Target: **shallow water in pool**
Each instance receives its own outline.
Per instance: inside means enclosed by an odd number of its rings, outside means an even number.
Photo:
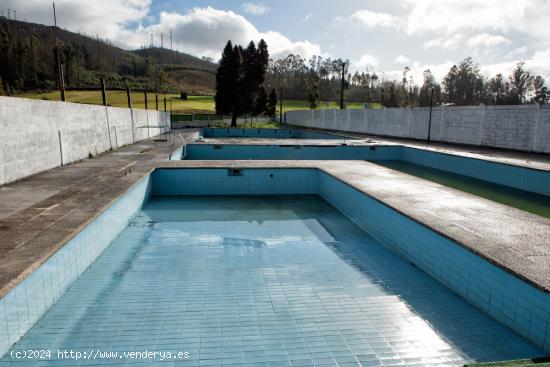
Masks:
[[[318,196],[278,196],[270,197],[154,197],[127,228],[39,321],[14,348],[24,348],[94,352],[168,351],[189,353],[189,359],[138,359],[125,356],[113,362],[121,364],[151,363],[164,365],[215,366],[368,366],[372,365],[441,366],[460,366],[467,361],[484,361],[539,356],[541,351],[390,251]],[[56,351],[51,360],[33,361],[25,365],[102,364],[107,360],[60,361]],[[7,355],[0,363],[20,365]]]

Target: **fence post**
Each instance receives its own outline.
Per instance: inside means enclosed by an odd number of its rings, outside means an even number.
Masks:
[[[107,106],[107,100],[106,91],[105,80],[102,76],[101,81],[101,88],[102,98],[102,102],[104,106]]]
[[[60,152],[60,156],[61,166],[63,166],[63,154],[62,143],[61,132],[59,129],[58,131],[59,146]]]
[[[128,85],[126,89],[127,95],[127,97],[128,107],[130,111],[131,122],[132,136],[132,140],[134,144],[135,142],[135,131],[134,133],[135,125],[133,112],[132,105],[131,96],[131,92],[129,87]]]
[[[110,150],[112,150],[111,132],[110,130],[109,115],[107,103],[106,88],[105,78],[101,77],[101,88],[103,104],[105,106],[106,116],[106,121],[107,125],[108,135]]]
[[[131,99],[131,95],[129,86],[126,87],[127,96],[127,100],[128,108],[130,108],[131,110],[132,106]]]
[[[148,98],[147,91],[144,91],[144,96],[145,106],[145,110],[148,110]]]
[[[164,112],[167,112],[167,102],[166,97],[163,98],[164,106]]]

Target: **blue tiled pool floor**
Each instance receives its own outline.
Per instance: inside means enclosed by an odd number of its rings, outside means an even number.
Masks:
[[[131,365],[141,363],[148,365],[231,366],[459,366],[468,360],[486,361],[539,356],[543,353],[527,341],[489,317],[383,246],[317,196],[286,196],[279,197],[162,197],[151,200],[128,228],[120,235],[17,345],[16,349],[68,349],[85,352],[95,348],[104,351],[178,351],[191,353],[188,360],[147,360],[125,359],[110,361],[114,365]],[[0,365],[102,365],[105,360],[53,360],[22,364],[5,356]]]

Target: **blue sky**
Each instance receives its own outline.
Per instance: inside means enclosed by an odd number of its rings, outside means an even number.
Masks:
[[[422,72],[429,67],[440,80],[452,64],[470,55],[480,64],[485,75],[495,75],[498,71],[507,75],[518,61],[525,61],[529,69],[550,79],[550,39],[547,35],[550,22],[550,1],[544,0],[344,0],[340,1],[286,0],[273,1],[167,0],[56,0],[59,24],[64,28],[110,39],[114,44],[130,49],[150,44],[150,33],[154,34],[154,45],[160,45],[160,33],[164,34],[165,47],[169,47],[169,32],[173,33],[173,48],[199,56],[208,56],[217,59],[227,39],[246,44],[251,39],[266,38],[273,58],[283,57],[289,53],[297,53],[307,58],[314,54],[330,57],[349,59],[353,69],[376,71],[387,78],[398,78],[405,66],[411,67],[414,79],[420,83]],[[17,9],[18,18],[51,25],[51,3],[46,0],[0,0],[0,9]]]

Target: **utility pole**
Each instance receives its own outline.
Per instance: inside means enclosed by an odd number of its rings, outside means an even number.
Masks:
[[[60,57],[59,41],[58,36],[58,30],[57,26],[56,13],[55,2],[53,2],[53,6],[54,24],[56,32],[56,47],[57,61],[58,67],[59,81],[59,85],[61,96],[61,100],[65,102],[65,87],[64,83],[63,70]]]
[[[150,48],[153,48],[154,45],[153,34],[152,32],[150,35],[151,40],[150,43]]]
[[[429,115],[429,119],[428,132],[427,141],[428,145],[430,143],[431,133],[431,129],[432,113],[433,103],[434,89],[432,86],[431,93],[430,106]]]
[[[170,50],[173,51],[173,45],[172,40],[173,42],[172,35],[172,31],[170,31]],[[172,63],[176,64],[175,63],[175,56],[172,52],[171,55]]]
[[[163,33],[161,33],[161,48],[163,48]]]
[[[100,81],[101,83],[102,105],[107,106],[107,102],[106,87],[105,79],[103,76]]]
[[[279,122],[282,126],[283,120],[283,89],[282,84],[279,89],[279,92],[280,116]]]
[[[18,20],[17,19],[16,13],[17,14],[16,10],[14,10],[14,20]]]
[[[132,108],[131,95],[130,87],[128,85],[126,88],[127,98],[128,108],[130,109]]]
[[[346,62],[343,62],[342,65],[341,85],[340,98],[340,109],[344,109],[344,96],[345,78],[345,72]]]

